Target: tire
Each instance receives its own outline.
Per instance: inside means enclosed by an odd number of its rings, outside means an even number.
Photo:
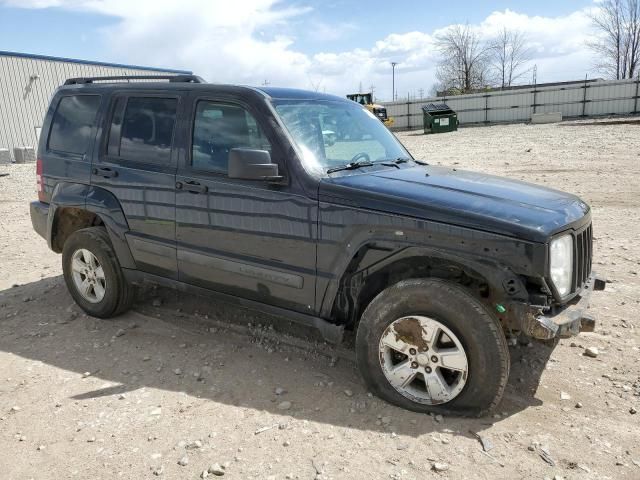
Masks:
[[[63,247],[62,258],[63,273],[66,285],[75,302],[90,316],[101,318],[110,318],[125,312],[131,307],[135,297],[135,288],[126,282],[105,227],[91,227],[76,231],[67,239]],[[88,278],[89,283],[93,282],[94,287],[88,292],[83,293],[79,286],[80,280]],[[76,275],[83,265],[88,266],[97,266],[87,274]],[[77,259],[81,263],[73,263]]]
[[[493,410],[500,402],[508,380],[510,360],[506,339],[500,324],[482,303],[460,286],[438,279],[412,279],[399,282],[383,291],[370,303],[362,315],[356,336],[356,355],[358,367],[370,391],[390,403],[415,412],[465,416],[482,416]],[[413,343],[416,348],[406,348]]]

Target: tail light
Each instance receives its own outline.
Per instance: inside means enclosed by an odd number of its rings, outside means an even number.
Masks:
[[[42,176],[43,172],[43,166],[42,159],[38,158],[36,162],[36,181],[38,197],[38,200],[43,202],[46,200],[45,197],[43,178]]]

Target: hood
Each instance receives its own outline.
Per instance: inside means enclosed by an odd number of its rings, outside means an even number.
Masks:
[[[589,206],[576,196],[556,190],[515,180],[479,173],[434,166],[415,166],[403,168],[352,174],[323,179],[320,186],[320,199],[365,208],[482,230],[538,242],[546,242],[550,236],[569,227],[580,226],[588,221]]]

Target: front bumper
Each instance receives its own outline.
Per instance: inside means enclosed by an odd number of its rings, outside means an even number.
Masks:
[[[606,284],[604,280],[592,273],[580,294],[565,305],[558,307],[553,307],[551,311],[542,313],[539,309],[528,308],[523,319],[523,330],[528,336],[542,340],[549,340],[557,337],[566,338],[574,336],[581,332],[590,332],[594,331],[596,319],[586,312],[589,307],[590,298],[593,291],[604,290]]]

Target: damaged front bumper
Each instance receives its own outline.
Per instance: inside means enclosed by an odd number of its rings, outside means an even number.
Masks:
[[[593,291],[604,290],[606,284],[604,280],[592,274],[587,281],[581,293],[565,305],[551,308],[545,311],[540,307],[533,307],[529,305],[521,305],[524,311],[521,318],[523,331],[528,336],[541,340],[549,340],[557,337],[566,338],[574,336],[581,332],[593,332],[595,327],[595,318],[586,312],[589,306],[590,298]]]

